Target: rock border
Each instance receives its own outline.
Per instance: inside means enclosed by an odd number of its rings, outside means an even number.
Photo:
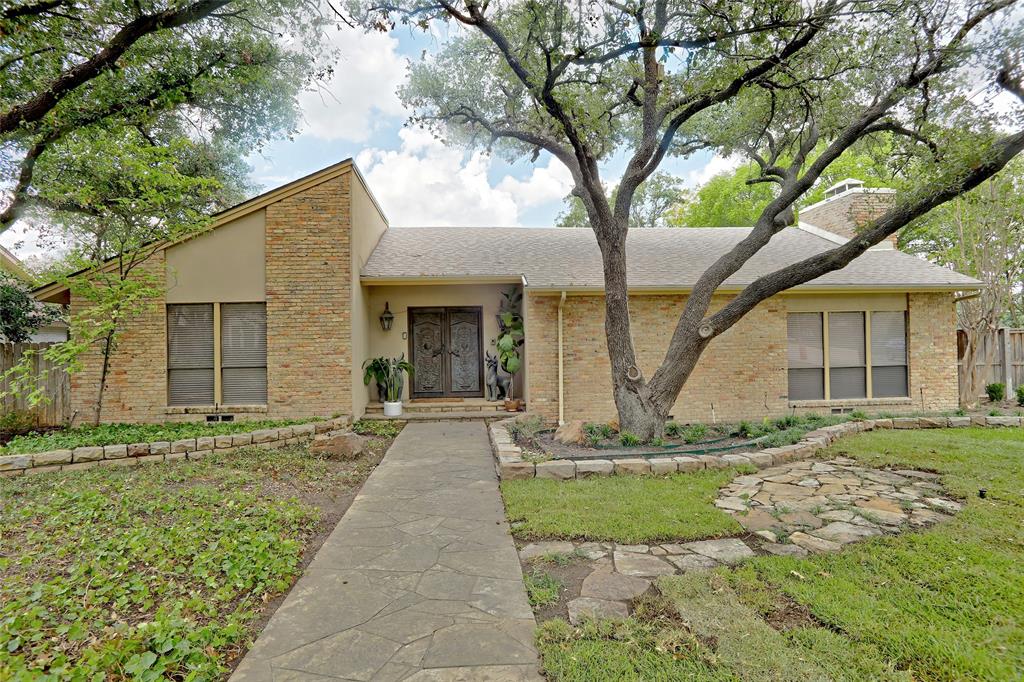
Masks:
[[[1022,427],[1022,416],[953,416],[949,417],[901,417],[852,421],[824,427],[807,433],[797,444],[787,446],[720,455],[680,456],[656,458],[618,458],[582,460],[558,459],[536,463],[525,460],[523,449],[516,445],[506,427],[518,418],[505,419],[488,424],[498,480],[519,480],[537,478],[565,480],[595,476],[624,475],[663,475],[678,472],[690,472],[705,469],[722,469],[748,463],[760,470],[776,465],[809,458],[841,437],[866,431],[891,429],[959,428],[973,426],[996,427]]]
[[[240,433],[198,437],[189,439],[99,446],[87,446],[43,452],[0,456],[0,476],[9,477],[59,471],[83,470],[99,466],[136,466],[144,463],[190,459],[195,460],[214,453],[225,453],[248,447],[275,449],[312,440],[320,435],[345,428],[352,423],[349,416],[271,429],[263,429]]]

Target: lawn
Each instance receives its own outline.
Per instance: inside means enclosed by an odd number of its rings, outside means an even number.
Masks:
[[[761,557],[737,569],[662,578],[658,583],[663,603],[657,608],[640,608],[627,622],[574,628],[561,621],[548,621],[537,633],[548,677],[555,680],[694,679],[795,680],[799,679],[992,680],[1020,679],[1024,657],[1024,430],[972,429],[873,432],[847,439],[833,446],[827,456],[847,455],[870,465],[920,468],[941,472],[944,486],[967,501],[965,509],[952,520],[928,530],[881,538],[850,546],[839,553],[802,559]],[[617,507],[608,495],[549,497],[550,514],[532,520],[535,527],[558,527],[555,518],[575,518],[565,501],[586,505],[598,501]],[[634,479],[648,484],[630,492],[641,497],[654,479]],[[987,498],[979,499],[978,488],[986,488]],[[617,509],[636,508],[632,501]]]
[[[558,481],[547,479],[512,480],[501,482],[501,490],[516,537],[526,540],[544,538],[592,540],[611,540],[622,543],[637,543],[658,540],[691,539],[734,535],[742,532],[739,523],[712,505],[718,489],[736,475],[736,470],[710,470],[702,472],[661,477],[619,476]]]
[[[316,421],[317,417],[300,420],[264,420],[221,422],[171,422],[159,424],[133,424],[119,423],[81,426],[42,432],[32,432],[14,437],[4,446],[0,448],[0,455],[29,453],[80,447],[165,441],[248,432],[264,429],[277,428]]]
[[[387,441],[379,439],[371,448],[373,453],[349,462],[318,460],[301,447],[272,451],[250,449],[194,461],[39,475],[0,480],[0,680],[69,679],[207,680],[222,677],[258,629],[262,610],[293,583],[311,553],[303,551],[319,544],[376,462]]]

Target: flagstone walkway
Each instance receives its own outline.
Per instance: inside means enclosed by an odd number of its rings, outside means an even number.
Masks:
[[[471,422],[410,423],[407,425],[231,678],[232,682],[292,682],[335,679],[369,681],[541,680],[533,637],[535,621],[524,589],[520,564],[504,515],[485,425]]]

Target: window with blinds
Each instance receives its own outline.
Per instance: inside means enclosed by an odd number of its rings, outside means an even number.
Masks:
[[[212,304],[176,304],[167,306],[168,380],[168,405],[209,405],[214,403],[214,336]]]
[[[790,400],[811,400],[824,398],[824,362],[822,313],[793,313],[788,316],[788,350],[789,368],[788,372],[789,396]]]
[[[865,338],[865,315],[861,312],[843,312],[828,314],[830,395],[831,399],[867,398],[867,364]]]
[[[871,361],[872,391],[873,397],[905,397],[909,395],[908,384],[906,317],[905,311],[897,312],[871,312]]]
[[[230,405],[265,404],[267,400],[267,374],[266,307],[264,303],[226,303],[220,305],[221,331],[221,383],[222,403]]]

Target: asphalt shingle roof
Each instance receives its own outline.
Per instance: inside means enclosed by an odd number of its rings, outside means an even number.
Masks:
[[[455,279],[525,277],[529,287],[566,289],[603,287],[602,263],[595,236],[588,228],[426,227],[387,229],[362,271],[363,279],[442,278]],[[750,228],[645,228],[631,230],[627,242],[627,269],[630,288],[690,288],[705,269],[749,232]],[[896,250],[869,250],[845,268],[808,283],[807,287],[938,288],[978,288],[978,281]],[[779,268],[836,246],[835,242],[795,226],[779,233],[739,271],[724,283],[727,288],[741,287]]]

